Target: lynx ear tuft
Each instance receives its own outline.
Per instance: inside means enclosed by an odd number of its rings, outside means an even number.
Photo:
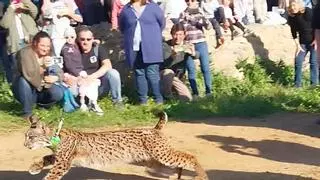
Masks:
[[[31,128],[35,128],[37,125],[39,121],[39,119],[36,115],[32,115],[29,117],[29,121],[31,125]]]

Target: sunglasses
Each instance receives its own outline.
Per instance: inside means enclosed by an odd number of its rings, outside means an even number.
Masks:
[[[91,41],[93,39],[91,38],[80,38],[80,41]]]

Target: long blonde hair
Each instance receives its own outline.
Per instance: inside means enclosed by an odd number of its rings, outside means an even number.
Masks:
[[[291,0],[289,1],[288,12],[289,16],[294,16],[298,13],[304,13],[305,11],[305,6],[303,1],[301,0]],[[298,12],[297,10],[298,8]]]

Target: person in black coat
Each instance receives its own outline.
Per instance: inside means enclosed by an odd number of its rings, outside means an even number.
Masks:
[[[288,13],[289,15],[288,20],[288,24],[290,25],[292,36],[296,45],[295,69],[295,87],[302,87],[302,67],[304,59],[308,52],[310,52],[310,75],[311,85],[317,85],[319,80],[319,72],[317,59],[316,54],[316,50],[314,34],[314,30],[312,26],[312,19],[313,21],[312,10],[309,8],[304,6],[303,0],[291,0],[288,7]]]

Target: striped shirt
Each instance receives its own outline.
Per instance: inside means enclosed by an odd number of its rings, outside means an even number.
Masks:
[[[205,18],[203,14],[200,10],[200,8],[196,9],[192,9],[188,8],[181,14],[180,19],[181,21],[184,25],[186,32],[186,41],[193,44],[202,42],[206,42],[205,37],[203,30],[203,28],[206,28],[208,31],[211,27],[211,25],[209,21]]]

